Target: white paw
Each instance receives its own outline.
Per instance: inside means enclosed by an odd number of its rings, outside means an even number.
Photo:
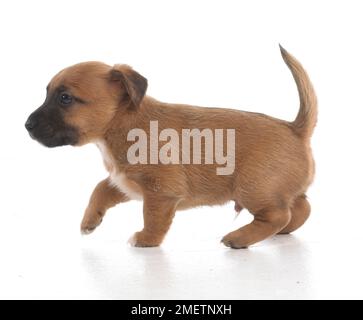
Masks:
[[[81,232],[81,234],[84,235],[88,235],[92,233],[96,228],[85,228],[83,229],[82,227]]]
[[[128,244],[129,244],[134,247],[136,246],[136,241],[137,243],[136,237],[136,233],[132,235],[128,240]]]

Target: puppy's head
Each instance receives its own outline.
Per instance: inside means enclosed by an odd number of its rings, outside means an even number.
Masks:
[[[25,126],[31,137],[48,147],[53,147],[65,145],[81,145],[101,138],[118,110],[123,110],[129,112],[136,112],[146,92],[147,86],[147,80],[127,65],[116,65],[112,67],[99,62],[86,62],[72,66],[61,71],[52,79],[47,88],[47,95],[43,105],[33,112],[27,120]]]

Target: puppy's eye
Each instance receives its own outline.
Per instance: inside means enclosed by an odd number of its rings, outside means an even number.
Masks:
[[[60,104],[64,106],[66,106],[70,105],[73,101],[73,97],[70,95],[66,93],[61,93],[59,97]]]

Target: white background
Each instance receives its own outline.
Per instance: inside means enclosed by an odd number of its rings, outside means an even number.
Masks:
[[[362,232],[363,214],[361,204],[363,111],[362,76],[363,71],[362,16],[361,1],[96,1],[15,1],[0,2],[0,120],[1,153],[0,178],[1,209],[0,217],[0,298],[101,298],[124,299],[163,298],[220,299],[273,298],[363,298],[362,288],[363,282]],[[219,244],[221,236],[251,220],[245,211],[234,221],[233,204],[211,208],[199,208],[177,214],[173,225],[162,247],[153,249],[135,249],[126,245],[128,237],[142,226],[142,202],[129,202],[109,211],[101,227],[89,237],[80,237],[79,225],[90,194],[97,182],[107,176],[98,150],[92,144],[81,148],[65,147],[48,150],[30,139],[24,127],[25,119],[45,99],[45,87],[52,76],[62,68],[81,61],[98,60],[111,64],[127,63],[149,79],[148,94],[163,101],[235,108],[261,112],[291,121],[298,111],[298,97],[292,77],[281,59],[278,47],[279,42],[298,58],[308,71],[316,89],[319,100],[319,122],[312,141],[317,167],[316,179],[308,193],[312,206],[312,214],[307,224],[293,235],[275,237],[244,250],[231,250]]]

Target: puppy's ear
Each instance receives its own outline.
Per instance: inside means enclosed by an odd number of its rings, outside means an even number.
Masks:
[[[138,108],[146,92],[147,88],[147,79],[145,78],[137,72],[133,70],[130,66],[126,65],[115,65],[111,70],[111,81],[119,82],[125,89],[129,104],[129,107],[136,109]]]

